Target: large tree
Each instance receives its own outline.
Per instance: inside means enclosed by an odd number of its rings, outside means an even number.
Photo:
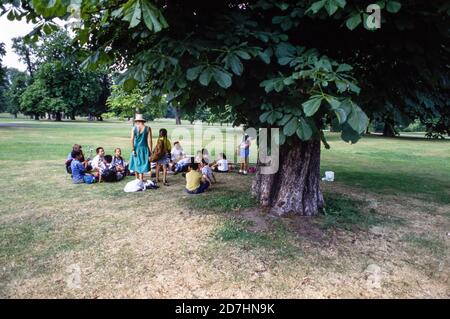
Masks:
[[[0,43],[0,112],[2,112],[6,110],[8,103],[7,104],[6,92],[8,84],[6,74],[6,69],[3,65],[3,58],[6,53],[5,47],[4,43]]]
[[[131,90],[140,82],[151,84],[155,96],[168,95],[170,100],[188,108],[207,107],[212,110],[228,105],[234,110],[236,124],[257,127],[280,127],[280,145],[279,172],[272,174],[257,174],[252,189],[261,204],[280,216],[291,212],[304,215],[315,215],[324,205],[319,183],[321,140],[327,145],[322,131],[326,124],[332,123],[345,141],[355,143],[366,129],[369,120],[366,113],[372,118],[379,114],[386,117],[389,109],[397,108],[403,116],[410,107],[418,108],[411,116],[418,117],[425,108],[430,108],[434,119],[447,129],[448,95],[448,2],[443,0],[429,1],[405,1],[385,0],[377,1],[381,10],[381,29],[374,29],[373,17],[378,14],[377,7],[370,17],[365,11],[371,1],[319,0],[305,0],[292,3],[278,0],[240,1],[226,0],[208,1],[156,0],[100,1],[69,1],[82,22],[76,30],[78,42],[94,52],[86,64],[94,65],[109,64],[122,72],[121,82],[126,90]],[[22,0],[24,14],[29,18],[49,20],[53,17],[67,17],[68,1],[36,1],[31,5]],[[46,27],[43,23],[32,35],[37,36]]]
[[[20,110],[20,98],[23,93],[26,89],[29,84],[30,80],[30,76],[26,73],[18,70],[14,68],[7,68],[7,77],[8,85],[6,93],[7,102],[7,106],[6,111],[12,114],[16,117]]]
[[[57,121],[61,120],[63,113],[74,120],[76,115],[88,115],[92,118],[101,119],[101,115],[106,112],[106,101],[109,94],[110,81],[106,71],[82,69],[81,64],[87,56],[87,51],[74,44],[67,31],[58,29],[48,35],[43,36],[39,42],[35,43],[26,38],[15,38],[13,47],[22,60],[27,63],[32,82],[19,99],[21,111],[25,114],[31,115],[38,119],[46,114],[52,114]]]

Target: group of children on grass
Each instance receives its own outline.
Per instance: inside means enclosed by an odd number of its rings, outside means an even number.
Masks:
[[[96,150],[96,156],[92,159],[86,159],[82,150],[82,146],[78,144],[75,144],[68,156],[65,164],[67,172],[71,174],[73,182],[77,184],[82,183],[90,184],[96,182],[113,182],[122,180],[125,176],[129,174],[128,166],[121,154],[121,148],[116,148],[113,155],[105,155],[105,151],[103,147],[98,147]]]
[[[227,173],[232,169],[232,165],[228,161],[224,153],[220,153],[217,161],[211,162],[208,151],[204,149],[198,151],[196,157],[187,155],[178,141],[173,143],[173,148],[168,138],[166,129],[160,129],[156,145],[153,150],[152,133],[151,128],[144,125],[145,121],[141,114],[136,114],[135,123],[131,133],[131,139],[132,149],[129,164],[124,161],[120,148],[116,148],[113,155],[105,155],[105,149],[99,146],[96,150],[96,156],[91,160],[85,159],[80,145],[75,144],[66,161],[66,168],[72,175],[73,183],[113,182],[121,180],[128,175],[136,175],[137,182],[147,185],[143,175],[150,172],[154,166],[156,181],[153,185],[160,181],[160,172],[162,171],[164,185],[168,186],[167,176],[169,172],[176,174],[182,173],[186,180],[185,191],[190,194],[200,194],[217,182],[214,172],[221,173]],[[251,141],[249,136],[245,134],[239,148],[239,152],[242,160],[239,174],[247,175],[249,150]]]

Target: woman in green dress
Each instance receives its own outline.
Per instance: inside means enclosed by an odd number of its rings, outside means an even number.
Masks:
[[[130,171],[134,171],[138,180],[144,181],[144,174],[151,170],[149,159],[150,155],[152,151],[152,133],[151,128],[144,125],[145,121],[142,114],[136,114],[135,123],[132,130],[131,134],[132,152],[130,160],[129,169]]]

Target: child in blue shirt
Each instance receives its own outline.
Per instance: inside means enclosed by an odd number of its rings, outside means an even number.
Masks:
[[[73,183],[78,184],[83,183],[90,184],[94,183],[95,179],[93,175],[85,173],[85,166],[81,162],[83,154],[79,151],[72,151],[72,155],[73,161],[72,159],[71,165],[72,177]]]

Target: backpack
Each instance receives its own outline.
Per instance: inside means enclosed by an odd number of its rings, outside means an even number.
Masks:
[[[164,150],[164,141],[160,139],[158,139],[157,143],[153,152],[151,155],[150,160],[150,162],[156,162],[164,157],[166,154]]]
[[[71,160],[67,160],[65,163],[66,170],[68,174],[72,174],[71,164],[73,160],[74,159],[69,159]]]
[[[106,182],[115,182],[116,180],[116,173],[114,169],[107,168],[103,170],[102,175],[102,180]]]

